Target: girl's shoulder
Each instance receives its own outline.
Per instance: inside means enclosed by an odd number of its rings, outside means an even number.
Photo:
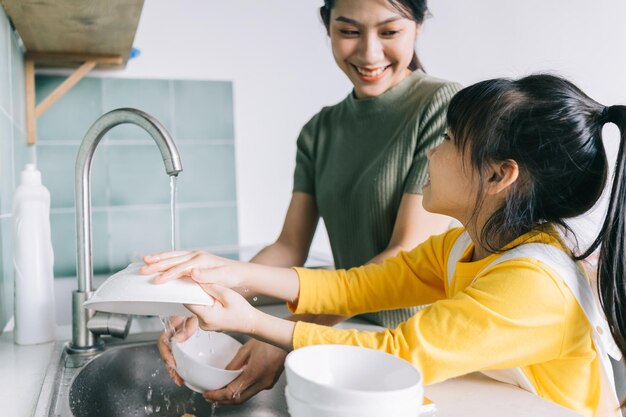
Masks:
[[[431,253],[431,256],[444,268],[452,248],[460,237],[464,236],[465,228],[463,227],[453,227],[440,234],[431,236],[431,237],[411,251],[413,253],[413,257],[417,257],[421,251]]]
[[[551,225],[544,225],[519,237],[504,247],[502,252],[491,256],[489,261],[484,264],[476,280],[489,277],[495,281],[506,277],[509,283],[518,281],[519,285],[536,286],[551,287],[558,290],[564,299],[571,299],[571,290],[569,290],[570,275],[575,276],[579,271],[584,273],[580,264],[574,261],[572,257],[572,252],[557,229]]]

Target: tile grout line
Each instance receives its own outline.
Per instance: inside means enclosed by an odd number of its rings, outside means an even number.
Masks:
[[[106,206],[92,207],[92,212],[100,213],[105,212],[119,212],[130,211],[153,210],[158,210],[169,209],[169,203],[164,203],[160,204],[142,204],[113,206]],[[184,209],[223,208],[236,207],[236,200],[223,200],[225,201],[197,203],[177,203],[177,208]],[[51,214],[68,214],[76,212],[74,207],[57,207],[50,210]]]

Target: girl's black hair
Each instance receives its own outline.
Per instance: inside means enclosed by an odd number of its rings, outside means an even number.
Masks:
[[[516,80],[496,79],[480,82],[462,90],[453,97],[448,108],[447,123],[456,146],[469,155],[472,167],[480,173],[477,208],[482,204],[484,183],[488,180],[481,168],[492,162],[514,160],[519,166],[519,177],[511,187],[504,203],[488,220],[479,238],[482,245],[496,253],[506,243],[546,223],[559,225],[571,232],[564,220],[581,215],[591,209],[599,198],[607,182],[608,163],[602,139],[602,127],[607,123],[615,123],[620,131],[620,144],[607,214],[598,236],[587,250],[575,257],[576,261],[585,258],[601,245],[597,284],[601,304],[616,342],[622,352],[626,355],[626,284],[626,183],[625,145],[626,139],[626,106],[614,106],[606,107],[591,99],[569,81],[553,75],[538,74]]]
[[[424,19],[428,15],[427,0],[388,0],[389,3],[403,16],[419,24],[422,24]],[[335,4],[335,0],[324,0],[324,5],[320,9],[320,16],[324,25],[328,33],[330,24],[330,17],[331,11]],[[415,50],[412,59],[408,67],[409,70],[413,71],[417,69],[424,70]]]

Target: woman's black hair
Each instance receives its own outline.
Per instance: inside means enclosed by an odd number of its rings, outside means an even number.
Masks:
[[[428,13],[427,2],[426,0],[387,0],[401,15],[415,22],[416,24],[421,25]],[[331,11],[335,4],[335,0],[324,0],[324,5],[320,9],[320,14],[322,21],[328,32],[330,27],[330,17]],[[409,70],[413,71],[417,69],[424,70],[415,50],[412,59],[408,67]]]
[[[479,237],[480,243],[495,253],[507,242],[546,223],[559,225],[571,232],[564,220],[582,215],[595,205],[607,183],[608,163],[602,139],[602,128],[607,123],[615,123],[620,131],[620,144],[607,214],[598,236],[589,248],[574,258],[580,260],[588,256],[601,245],[597,284],[601,304],[616,342],[622,352],[626,355],[626,182],[625,146],[626,138],[626,106],[614,106],[606,107],[591,99],[569,81],[553,75],[537,74],[516,80],[496,79],[480,82],[462,90],[453,97],[448,108],[447,121],[451,136],[458,148],[469,155],[472,166],[479,174],[477,210],[481,206],[486,179],[482,168],[491,162],[515,161],[519,168],[519,177],[512,185],[504,203],[488,220]]]

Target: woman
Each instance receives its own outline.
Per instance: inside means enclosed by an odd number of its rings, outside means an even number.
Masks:
[[[428,8],[425,0],[327,0],[319,12],[329,35],[335,61],[355,87],[341,103],[323,109],[304,126],[298,139],[293,194],[278,241],[264,249],[251,260],[255,263],[278,266],[301,266],[306,259],[319,217],[323,218],[327,229],[336,267],[345,268],[371,263],[379,263],[403,250],[408,250],[432,235],[442,232],[449,226],[449,218],[428,213],[422,207],[421,188],[426,179],[426,152],[439,142],[444,129],[447,103],[460,86],[425,75],[413,49]],[[224,389],[206,393],[206,399],[223,404],[239,403],[274,384],[282,372],[286,351],[254,340],[244,345],[228,368],[244,370],[241,376]],[[386,326],[394,326],[412,315],[415,309],[406,309],[370,314],[368,318]],[[341,322],[346,317],[325,315],[307,315],[292,318],[330,325]],[[182,380],[173,371],[174,364],[165,334],[161,339],[160,350],[175,381],[180,384]],[[186,331],[179,334],[177,340],[184,340],[195,330],[191,321]]]
[[[456,218],[465,226],[434,237],[380,265],[369,265],[344,271],[322,271],[269,267],[225,260],[205,253],[167,253],[154,257],[146,272],[163,272],[156,280],[162,282],[188,274],[199,283],[217,301],[213,307],[188,306],[205,330],[231,330],[247,333],[287,349],[322,343],[352,344],[383,350],[412,362],[422,372],[426,385],[476,371],[523,388],[586,416],[621,416],[608,355],[617,359],[626,351],[625,276],[624,243],[626,239],[626,106],[603,107],[566,80],[548,75],[535,75],[516,80],[496,79],[478,83],[459,92],[449,104],[446,139],[429,153],[429,181],[424,187],[424,209]],[[226,287],[244,287],[289,301],[295,313],[321,313],[352,314],[417,304],[431,304],[394,329],[374,333],[337,329],[304,322],[294,323],[266,315],[251,307],[241,295]],[[608,165],[601,132],[607,122],[619,126],[621,137],[607,215],[594,245],[578,256],[565,244],[560,231],[567,231],[565,219],[582,215],[595,205],[607,182]],[[597,306],[590,286],[576,260],[584,258],[601,244],[597,286],[603,311]]]

